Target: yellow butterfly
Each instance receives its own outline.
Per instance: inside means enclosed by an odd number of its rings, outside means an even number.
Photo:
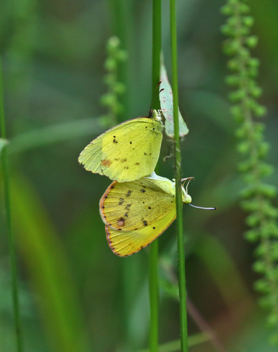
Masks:
[[[145,177],[137,181],[122,183],[115,181],[109,186],[100,201],[100,213],[104,223],[107,236],[108,243],[113,252],[119,256],[128,256],[133,254],[145,247],[165,231],[176,218],[175,183],[166,178],[157,175],[154,173],[149,177]],[[186,189],[182,185],[182,199],[184,203],[191,203],[191,198]],[[190,177],[184,180],[189,180],[193,179]]]
[[[154,171],[159,157],[162,140],[162,132],[164,128],[161,115],[157,110],[151,110],[149,116],[132,119],[116,126],[102,134],[85,147],[79,156],[78,160],[80,164],[84,165],[85,169],[94,173],[99,173],[119,182],[133,181],[149,175]]]

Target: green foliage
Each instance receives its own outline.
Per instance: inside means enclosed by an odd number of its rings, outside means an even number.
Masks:
[[[243,209],[249,213],[245,221],[250,228],[244,235],[251,242],[259,242],[256,251],[257,260],[254,264],[254,270],[262,276],[255,284],[255,288],[264,295],[260,303],[269,310],[268,323],[276,329],[276,333],[273,337],[273,342],[278,343],[278,270],[277,266],[278,254],[277,240],[278,236],[278,227],[277,223],[278,211],[272,204],[272,198],[276,197],[277,191],[275,187],[265,183],[264,179],[273,173],[273,167],[264,161],[269,150],[269,146],[264,137],[264,124],[256,121],[256,118],[263,117],[266,113],[266,108],[258,103],[257,99],[261,96],[262,90],[255,80],[258,74],[259,60],[251,57],[250,49],[254,48],[257,44],[257,37],[251,34],[251,28],[254,22],[253,17],[249,15],[249,6],[242,0],[229,0],[222,8],[222,13],[228,16],[226,22],[222,27],[222,32],[229,38],[225,41],[224,49],[226,54],[233,57],[228,61],[228,67],[232,73],[226,77],[226,83],[236,89],[228,95],[233,105],[231,112],[239,126],[235,132],[238,139],[238,151],[243,156],[243,160],[239,165],[239,169],[247,186],[240,192],[243,199],[241,203]]]

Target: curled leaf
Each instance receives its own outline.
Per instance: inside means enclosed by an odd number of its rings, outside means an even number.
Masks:
[[[172,138],[174,137],[173,111],[173,95],[171,86],[168,80],[166,69],[162,61],[161,63],[160,76],[161,81],[159,98],[162,112],[165,118],[165,130],[167,135]],[[179,110],[179,132],[180,138],[188,134],[189,130]]]

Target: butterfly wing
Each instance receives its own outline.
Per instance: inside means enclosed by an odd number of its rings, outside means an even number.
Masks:
[[[138,230],[156,222],[172,211],[175,207],[174,183],[168,179],[160,177],[161,178],[155,179],[146,177],[139,180],[131,182],[121,183],[114,181],[107,189],[100,201],[100,213],[105,224],[109,226],[112,229],[125,231]]]
[[[84,166],[86,170],[106,176],[113,180],[124,182],[136,180],[151,174],[153,172],[158,160],[162,141],[162,134],[163,126],[161,122],[154,118],[150,117],[140,117],[123,123],[107,131],[98,137],[85,147],[81,153],[78,160]]]
[[[162,218],[152,223],[152,224],[136,230],[126,231],[116,230],[106,225],[106,235],[108,243],[112,251],[117,255],[122,257],[131,255],[137,252],[146,246],[153,241],[167,229],[176,217],[176,211],[174,207]]]

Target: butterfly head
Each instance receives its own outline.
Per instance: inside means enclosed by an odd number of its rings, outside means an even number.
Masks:
[[[161,111],[162,110],[158,110],[152,109],[149,111],[149,115],[148,117],[153,119],[154,120],[158,122],[161,122],[162,124],[162,119],[163,115]]]

